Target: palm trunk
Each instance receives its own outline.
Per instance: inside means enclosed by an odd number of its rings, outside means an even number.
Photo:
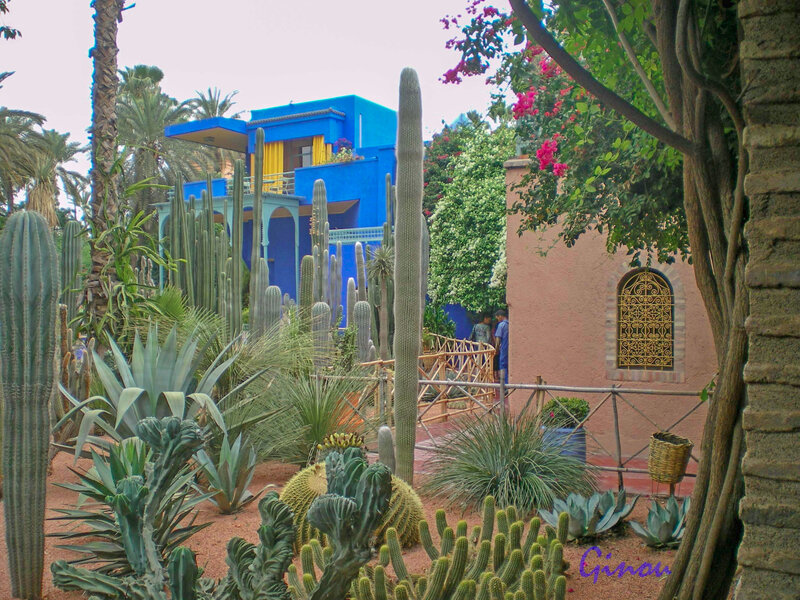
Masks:
[[[93,236],[90,242],[91,254],[91,268],[85,282],[86,303],[89,319],[96,323],[107,313],[109,301],[109,280],[112,275],[109,266],[112,258],[109,252],[95,245],[96,236],[107,229],[107,224],[115,219],[117,214],[117,175],[114,166],[117,150],[116,97],[118,84],[117,61],[117,30],[125,0],[94,0],[95,46],[91,52],[94,64],[92,92],[93,113],[91,135],[92,166],[91,177],[92,188],[91,205],[92,212],[91,219]]]

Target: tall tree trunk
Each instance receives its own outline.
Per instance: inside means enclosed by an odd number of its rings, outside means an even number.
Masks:
[[[117,150],[116,98],[118,83],[117,58],[117,32],[125,0],[94,0],[95,45],[91,52],[94,65],[92,88],[92,98],[93,110],[91,136],[92,167],[91,174],[92,193],[91,200],[93,237],[90,243],[92,264],[85,283],[86,302],[90,319],[96,322],[107,313],[109,300],[108,296],[110,272],[109,265],[112,258],[110,253],[97,246],[95,242],[100,233],[106,230],[108,223],[116,219],[118,206],[117,173],[114,166]]]
[[[800,58],[797,32],[800,27],[800,4],[795,0],[749,0],[738,3],[738,13],[743,34],[740,54],[747,145],[751,161],[746,187],[751,203],[751,215],[746,232],[750,253],[746,279],[752,301],[747,327],[749,338],[749,359],[745,371],[749,401],[743,419],[747,450],[742,465],[746,493],[738,508],[745,529],[737,560],[743,569],[736,590],[736,600],[787,600],[797,597],[800,586],[800,560],[797,553],[797,541],[800,536],[800,443],[800,367],[800,201]]]

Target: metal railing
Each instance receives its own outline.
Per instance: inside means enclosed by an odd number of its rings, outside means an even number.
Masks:
[[[295,174],[293,170],[288,172],[263,175],[262,193],[273,193],[287,195],[294,195],[295,191]],[[243,179],[244,195],[254,194],[255,177],[250,176]],[[233,179],[226,179],[226,183],[225,196],[232,196],[233,192]],[[174,189],[169,189],[167,193],[168,200],[171,201],[174,197]],[[204,191],[206,186],[203,186]]]

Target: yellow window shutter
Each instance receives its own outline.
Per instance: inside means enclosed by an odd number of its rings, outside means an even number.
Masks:
[[[272,191],[280,193],[282,190],[282,179],[280,175],[283,171],[283,141],[265,143],[264,148],[264,161],[263,170],[265,191]]]
[[[313,136],[312,147],[312,165],[318,165],[325,164],[330,155],[330,145],[324,143],[324,135]]]

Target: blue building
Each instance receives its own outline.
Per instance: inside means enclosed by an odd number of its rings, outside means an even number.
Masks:
[[[253,110],[250,121],[219,117],[172,125],[166,128],[165,136],[244,153],[246,166],[243,258],[249,266],[252,246],[252,188],[256,131],[260,128],[264,130],[263,202],[262,252],[270,268],[270,282],[296,298],[300,257],[311,253],[310,224],[313,185],[318,178],[325,182],[327,192],[331,251],[335,251],[336,242],[342,241],[343,281],[355,276],[354,243],[378,243],[382,238],[385,213],[386,174],[394,183],[396,170],[395,148],[397,115],[395,111],[353,95]],[[212,195],[215,211],[221,213],[226,205],[231,212],[231,180],[217,179],[212,182]],[[184,184],[184,196],[199,198],[208,185],[204,180]],[[338,148],[350,146],[357,159],[344,162],[330,161]],[[169,204],[158,204],[160,233],[164,237]]]

